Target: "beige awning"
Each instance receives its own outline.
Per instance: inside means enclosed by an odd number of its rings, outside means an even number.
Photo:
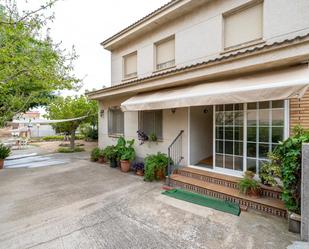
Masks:
[[[193,106],[212,105],[238,103],[243,103],[294,98],[300,98],[305,92],[309,84],[309,72],[308,65],[298,67],[294,67],[287,70],[276,71],[228,80],[211,83],[205,83],[197,85],[162,90],[150,93],[139,94],[125,101],[121,105],[122,111],[132,111],[149,110],[175,108]]]

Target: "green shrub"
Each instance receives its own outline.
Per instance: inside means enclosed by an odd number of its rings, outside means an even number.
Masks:
[[[117,158],[121,160],[126,160],[131,161],[135,159],[135,150],[133,147],[135,140],[127,140],[127,141],[122,137],[120,137],[117,142],[116,148],[117,152]]]
[[[90,140],[88,139],[93,140],[97,140],[98,138],[98,130],[97,128],[92,126],[89,124],[85,124],[80,127],[81,134],[83,135],[85,139]]]
[[[268,157],[270,160],[269,162],[265,162],[260,169],[259,176],[263,184],[271,186],[276,186],[277,184],[276,178],[281,178],[281,168],[279,164],[278,163],[279,158],[274,154],[273,153],[269,153]]]
[[[275,149],[273,153],[279,159],[276,163],[280,165],[282,178],[281,179],[283,183],[283,188],[282,199],[284,202],[286,207],[289,211],[294,212],[300,214],[301,210],[301,176],[302,144],[309,142],[309,132],[305,130],[299,126],[298,126],[293,129],[293,135],[283,142],[278,145]]]
[[[53,135],[51,136],[46,136],[41,139],[44,141],[63,141],[64,139],[64,135]],[[80,140],[84,139],[84,135],[79,134],[78,133],[75,137],[76,140]]]
[[[150,181],[157,180],[156,177],[156,171],[160,170],[164,170],[165,173],[168,165],[168,158],[166,154],[159,152],[157,154],[153,154],[149,155],[145,158],[145,169],[144,180],[146,181]]]
[[[250,192],[257,192],[260,187],[258,182],[252,178],[247,176],[244,177],[244,178],[239,181],[239,188],[241,193],[246,194],[250,194]]]
[[[106,159],[110,161],[113,160],[117,159],[117,151],[116,147],[112,145],[113,146],[108,146],[103,149],[103,154]]]
[[[11,151],[10,148],[2,144],[0,144],[0,159],[4,160],[6,158],[10,155]]]
[[[91,161],[98,161],[99,158],[101,154],[101,149],[98,147],[94,148],[91,152],[91,156],[89,157],[91,157]]]
[[[57,151],[60,153],[68,153],[81,152],[85,151],[85,149],[80,147],[73,148],[75,149],[62,147],[60,149],[59,147]]]

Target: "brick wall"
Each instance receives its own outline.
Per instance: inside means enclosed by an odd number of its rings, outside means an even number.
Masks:
[[[297,125],[301,125],[304,129],[309,129],[309,88],[301,99],[291,99],[290,102],[290,130],[292,133],[293,128]]]

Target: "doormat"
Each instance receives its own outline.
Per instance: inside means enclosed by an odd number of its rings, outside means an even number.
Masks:
[[[169,190],[162,192],[162,194],[181,200],[207,207],[224,212],[239,216],[241,211],[239,205],[228,201],[214,198],[190,192],[180,189],[171,189],[173,190]]]

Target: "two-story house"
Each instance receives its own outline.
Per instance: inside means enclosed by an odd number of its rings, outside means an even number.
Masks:
[[[232,176],[241,176],[246,169],[258,173],[260,166],[278,142],[288,137],[293,127],[299,124],[309,129],[309,71],[308,67],[309,53],[309,1],[305,0],[173,0],[113,36],[102,42],[102,46],[111,52],[111,86],[100,90],[89,93],[90,98],[98,100],[100,104],[99,133],[99,144],[103,147],[115,143],[115,139],[121,135],[128,139],[137,139],[137,130],[141,130],[148,134],[155,134],[158,142],[147,142],[142,145],[136,145],[137,156],[142,157],[158,151],[167,153],[169,147],[177,136],[179,141],[176,146],[171,148],[171,155],[180,157],[182,165],[195,169]]]

